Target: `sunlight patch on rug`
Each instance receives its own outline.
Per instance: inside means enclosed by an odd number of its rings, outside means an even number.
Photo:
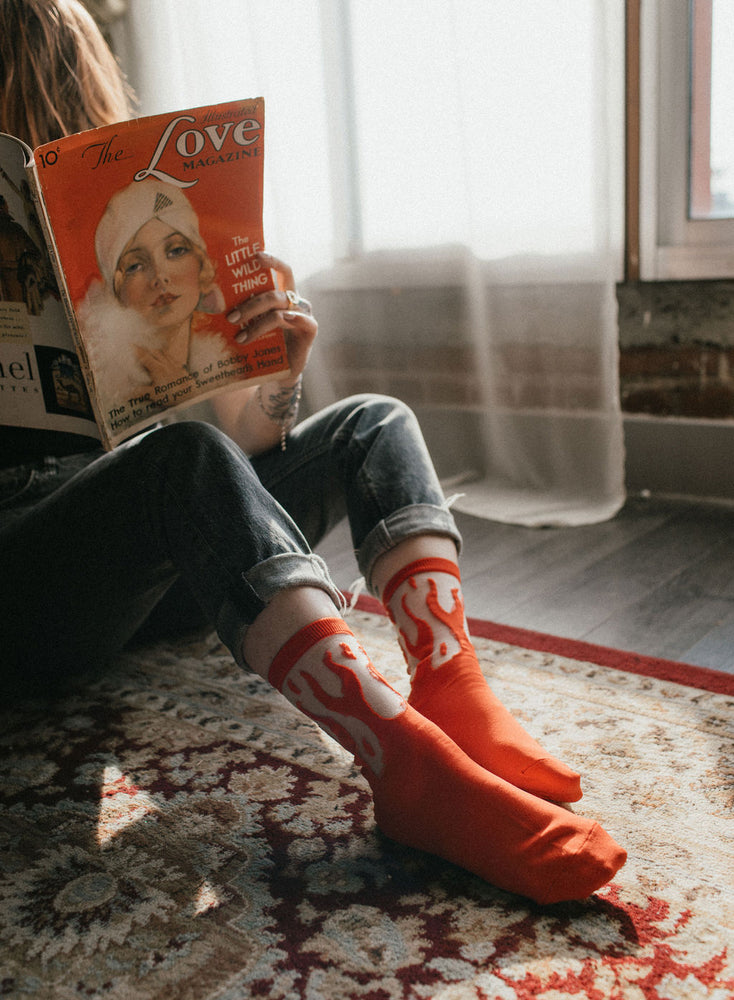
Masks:
[[[193,916],[200,916],[208,911],[218,907],[222,901],[220,895],[216,889],[209,881],[205,880],[199,887],[195,894],[194,901]]]
[[[115,765],[107,765],[103,767],[97,832],[97,843],[103,847],[130,824],[137,822],[150,813],[158,810],[148,793],[135,786],[133,782]]]

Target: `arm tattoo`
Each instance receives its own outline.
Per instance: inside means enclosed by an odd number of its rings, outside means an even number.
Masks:
[[[300,375],[295,384],[291,386],[278,388],[271,391],[266,390],[265,396],[261,384],[257,389],[257,398],[260,408],[268,419],[280,425],[281,431],[280,440],[281,450],[286,451],[286,437],[288,432],[295,424],[298,412],[302,391],[302,378]]]

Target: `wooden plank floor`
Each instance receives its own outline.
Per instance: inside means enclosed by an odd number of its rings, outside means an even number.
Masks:
[[[631,497],[616,518],[600,524],[573,528],[530,529],[486,521],[458,513],[456,518],[465,541],[461,564],[468,615],[496,622],[734,673],[734,506],[686,500]],[[348,589],[358,576],[347,527],[343,524],[327,537],[317,551],[327,560],[338,586]]]

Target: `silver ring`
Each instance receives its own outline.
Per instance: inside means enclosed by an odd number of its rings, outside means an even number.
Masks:
[[[310,302],[301,296],[296,292],[288,289],[285,291],[289,304],[290,308],[297,311],[301,311],[307,314],[311,314],[312,308]]]

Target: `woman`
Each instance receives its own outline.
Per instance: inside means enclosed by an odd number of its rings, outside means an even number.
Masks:
[[[74,455],[61,461],[29,451],[25,467],[6,470],[6,483],[28,482],[20,497],[8,498],[0,542],[4,573],[0,581],[8,670],[47,678],[110,655],[131,638],[165,596],[184,584],[194,593],[238,663],[260,674],[353,753],[372,789],[377,822],[387,836],[455,862],[502,888],[545,902],[584,897],[608,881],[625,861],[624,851],[597,825],[555,804],[580,798],[579,775],[544,752],[489,692],[466,631],[457,556],[460,540],[412,412],[396,400],[371,395],[345,400],[294,426],[302,373],[318,328],[307,304],[298,297],[291,269],[265,254],[260,262],[280,272],[285,288],[250,298],[230,315],[248,342],[279,326],[286,330],[291,374],[287,380],[224,395],[218,406],[223,431],[193,421],[155,429],[104,455]],[[82,94],[64,104],[72,39],[85,38],[74,57],[86,63],[74,76],[99,95],[114,83],[95,28],[74,0],[0,0],[0,48],[4,110],[9,78],[28,78],[27,61],[37,61],[46,85],[29,91],[0,127],[48,138],[78,124],[69,108],[92,106]],[[395,624],[412,678],[407,702],[382,678],[342,618],[342,599],[321,559],[310,548],[344,513],[348,516],[360,569]],[[39,38],[53,49],[68,46],[60,78],[48,75],[55,55],[36,57]],[[111,121],[109,109],[89,114],[91,124]],[[119,114],[122,89],[118,76],[112,105]],[[288,429],[287,451],[276,447]]]
[[[95,231],[95,252],[103,281],[92,284],[78,313],[99,375],[97,389],[105,411],[134,396],[141,396],[156,385],[163,385],[228,355],[224,338],[201,323],[204,315],[223,311],[224,297],[215,282],[215,269],[199,230],[197,215],[182,189],[152,178],[129,185],[111,197]]]

